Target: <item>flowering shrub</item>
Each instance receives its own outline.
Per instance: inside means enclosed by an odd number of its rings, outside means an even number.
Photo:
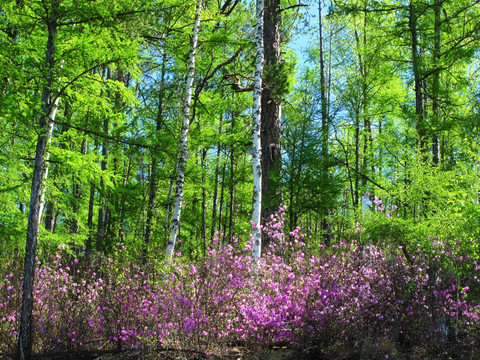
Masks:
[[[304,237],[297,228],[286,237],[283,232],[283,208],[263,229],[273,240],[255,266],[251,258],[251,243],[241,249],[235,245],[218,246],[214,242],[201,263],[188,265],[177,256],[161,274],[150,264],[140,266],[131,262],[105,259],[86,270],[76,261],[62,258],[63,248],[55,256],[38,264],[34,295],[35,351],[43,353],[115,348],[170,347],[194,349],[207,352],[222,350],[234,344],[247,346],[280,344],[300,347],[309,351],[336,351],[374,346],[387,342],[393,343],[399,349],[410,349],[417,346],[426,347],[444,343],[455,337],[475,345],[478,327],[478,311],[469,293],[468,278],[462,279],[440,269],[441,262],[433,262],[431,254],[419,248],[409,260],[402,251],[385,245],[361,245],[354,241],[326,247],[321,245],[313,248],[303,242]],[[20,266],[14,261],[4,265],[4,274],[0,283],[0,352],[15,352],[19,318],[21,285]],[[479,271],[480,267],[474,261],[472,271]],[[465,257],[461,260],[466,264],[471,260]]]

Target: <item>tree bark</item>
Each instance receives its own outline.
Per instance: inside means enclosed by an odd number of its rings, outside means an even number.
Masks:
[[[321,106],[321,119],[322,141],[321,153],[324,166],[323,173],[323,178],[328,179],[328,165],[326,161],[329,155],[329,119],[328,108],[327,91],[325,69],[325,63],[323,45],[323,34],[322,1],[319,0],[318,4],[319,10],[319,51],[320,73],[320,84]],[[330,245],[330,227],[327,218],[329,213],[329,209],[325,203],[321,204],[325,207],[322,211],[321,226],[325,244]],[[328,198],[324,200],[328,200]]]
[[[262,143],[261,139],[262,117],[262,82],[264,54],[264,35],[262,10],[264,10],[264,0],[257,0],[256,7],[256,60],[254,90],[253,111],[253,143],[252,160],[254,180],[253,189],[252,233],[253,242],[252,251],[252,256],[255,262],[261,257],[262,238],[261,227],[262,199]]]
[[[281,69],[280,34],[281,19],[280,12],[280,0],[265,0],[264,4],[263,23],[264,60],[263,81],[261,99],[261,146],[262,152],[261,156],[262,180],[262,215],[263,221],[268,221],[271,215],[277,211],[282,201],[281,184],[282,159],[281,144],[281,99],[278,91],[283,89],[284,84],[279,82]]]
[[[166,263],[169,263],[173,254],[180,225],[180,221],[181,209],[183,201],[183,194],[188,148],[188,136],[190,121],[190,116],[192,93],[193,84],[195,72],[195,64],[197,45],[201,19],[200,17],[203,0],[197,0],[194,26],[189,58],[188,73],[186,83],[185,97],[183,107],[183,119],[182,132],[180,140],[180,155],[176,185],[175,204],[170,233],[170,237],[167,245],[166,256]]]
[[[420,149],[424,153],[425,147],[424,111],[423,105],[422,84],[420,62],[421,58],[419,54],[418,44],[417,23],[417,17],[414,0],[411,0],[409,6],[410,11],[409,14],[409,26],[411,37],[412,65],[414,76],[415,104],[416,124],[417,134],[419,139]]]
[[[440,72],[439,68],[441,39],[441,0],[435,0],[434,9],[434,39],[433,60],[434,70],[432,88],[432,96],[433,128],[435,129],[440,120],[439,92],[440,84]],[[440,139],[437,133],[434,131],[432,142],[433,165],[438,167],[440,160]]]
[[[207,230],[207,226],[206,222],[207,218],[206,213],[206,163],[207,149],[201,149],[201,154],[202,182],[202,221],[201,236],[203,244],[203,256],[205,257],[206,253],[207,243],[207,235],[206,237]]]
[[[104,175],[107,169],[107,158],[108,156],[107,141],[105,138],[102,148],[102,154],[101,169],[103,174],[100,180],[100,185],[102,196],[100,200],[101,204],[98,211],[97,234],[98,243],[97,244],[97,248],[104,250],[106,249],[106,238],[108,214],[108,199],[105,188]],[[109,121],[107,117],[103,120],[103,129],[104,133],[108,138],[109,128]],[[108,67],[106,70],[106,79],[109,80],[111,79],[110,70]],[[110,97],[108,93],[107,95],[108,99]]]
[[[216,230],[217,214],[218,190],[219,178],[219,162],[221,150],[221,144],[222,143],[218,142],[217,147],[216,159],[215,172],[215,180],[213,200],[212,216],[211,233],[211,239],[213,239],[215,235]],[[221,115],[219,123],[219,136],[222,132],[222,127],[223,117]]]
[[[233,241],[233,219],[234,217],[235,191],[235,142],[236,141],[232,140],[232,144],[230,146],[230,175],[229,194],[230,198],[229,211],[229,225],[228,240],[231,244]],[[231,125],[232,129],[231,130],[233,135],[235,128],[235,117],[236,115],[234,111],[232,114],[232,121]]]

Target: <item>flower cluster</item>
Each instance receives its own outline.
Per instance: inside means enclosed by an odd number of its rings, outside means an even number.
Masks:
[[[359,347],[366,343],[377,345],[388,340],[406,348],[445,342],[455,334],[467,338],[478,325],[478,309],[467,297],[469,293],[468,283],[459,288],[458,279],[433,267],[428,254],[419,250],[412,259],[407,259],[401,251],[382,246],[366,246],[351,242],[313,248],[303,242],[305,238],[297,227],[286,238],[283,232],[283,208],[280,212],[263,230],[272,240],[260,260],[253,265],[249,243],[242,249],[235,245],[219,246],[214,242],[201,263],[190,264],[177,257],[166,267],[155,268],[153,264],[120,263],[111,259],[98,258],[91,267],[85,268],[76,260],[62,258],[61,248],[56,256],[38,263],[34,295],[35,349],[42,352],[75,351],[81,349],[110,348],[174,347],[196,349],[207,352],[224,349],[233,344],[288,344],[312,351]],[[19,262],[12,262],[5,265],[0,287],[0,352],[14,352],[17,335],[22,285]]]

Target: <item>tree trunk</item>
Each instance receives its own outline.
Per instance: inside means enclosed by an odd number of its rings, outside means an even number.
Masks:
[[[98,243],[97,244],[97,248],[104,250],[106,249],[106,234],[107,230],[108,208],[108,199],[105,188],[104,178],[103,174],[100,180],[100,185],[102,197],[100,200],[101,204],[98,211],[97,234]],[[108,153],[107,144],[107,140],[104,140],[102,147],[102,154],[101,169],[104,174],[107,169],[107,159]],[[103,124],[103,128],[105,136],[108,136],[109,130],[109,122],[108,118],[105,118]],[[110,80],[111,76],[109,67],[106,70],[106,79]],[[106,96],[109,98],[109,94]]]
[[[212,214],[211,235],[211,239],[213,239],[215,235],[216,230],[217,212],[218,189],[219,179],[219,162],[221,150],[221,144],[220,141],[217,145],[216,161],[215,172],[215,181],[214,188],[213,203]],[[219,126],[219,135],[221,135],[222,129],[223,116],[220,117]]]
[[[409,7],[410,8],[409,17],[409,26],[411,37],[412,63],[414,78],[415,102],[416,126],[421,151],[424,152],[425,148],[425,140],[424,117],[421,74],[420,63],[421,58],[420,57],[418,47],[417,22],[417,15],[415,9],[414,1],[411,0]]]
[[[440,27],[441,23],[441,0],[435,0],[434,13],[435,13],[434,28],[434,44],[433,59],[434,69],[432,89],[432,98],[433,126],[434,130],[438,126],[440,119],[439,93],[440,83],[440,71],[438,68],[440,59],[441,31]],[[440,139],[436,131],[434,132],[432,142],[432,148],[433,162],[434,166],[438,166],[440,159]]]
[[[261,99],[261,137],[262,199],[262,215],[263,221],[268,221],[270,215],[276,212],[282,202],[281,185],[282,157],[281,148],[281,99],[279,94],[283,89],[284,85],[281,81],[282,76],[278,77],[281,72],[280,33],[281,22],[280,11],[280,0],[265,0],[263,18],[264,61],[265,65],[263,72],[263,81]]]
[[[230,148],[230,185],[229,194],[230,198],[229,211],[229,226],[228,240],[231,244],[233,240],[232,236],[233,232],[234,205],[235,185],[235,151],[234,153],[235,146],[235,142],[233,139]],[[235,131],[235,113],[232,113],[232,123],[231,125],[232,129],[232,135]]]
[[[203,256],[205,257],[206,253],[207,243],[206,231],[207,233],[206,214],[206,170],[205,165],[207,153],[207,149],[201,149],[201,157],[202,179],[202,223],[201,236],[203,244]]]
[[[59,0],[52,0],[52,7],[46,22],[48,34],[45,65],[48,70],[46,86],[43,88],[42,103],[42,111],[39,123],[39,133],[36,150],[34,165],[27,230],[24,270],[24,276],[18,345],[18,355],[21,360],[31,360],[33,341],[33,290],[35,274],[35,258],[40,216],[40,210],[45,163],[45,156],[49,133],[47,124],[56,109],[56,104],[57,98],[52,99],[52,92],[55,62],[54,58],[55,50],[55,38],[57,30],[57,23]]]
[[[255,262],[261,257],[262,236],[261,230],[262,196],[262,145],[261,141],[262,115],[262,82],[264,47],[263,41],[264,33],[262,12],[264,8],[264,0],[257,0],[256,7],[256,60],[254,90],[253,111],[253,143],[252,160],[254,181],[253,188],[252,234],[253,241],[252,252],[252,256]]]
[[[320,73],[321,112],[321,119],[322,141],[321,153],[324,167],[323,172],[323,177],[328,180],[328,165],[326,161],[329,155],[329,151],[328,147],[329,141],[329,117],[328,110],[327,91],[325,71],[325,63],[323,45],[323,34],[322,1],[319,0],[318,4],[319,10],[319,51]],[[327,220],[329,209],[324,202],[322,205],[324,208],[322,211],[321,228],[324,235],[324,241],[326,245],[330,245],[330,227]],[[330,201],[327,197],[326,201]]]
[[[183,119],[182,132],[180,140],[180,155],[176,185],[175,204],[170,233],[170,237],[167,245],[166,258],[166,263],[169,262],[173,254],[180,225],[180,219],[183,196],[184,182],[187,158],[188,150],[188,134],[190,122],[190,116],[192,93],[193,84],[195,72],[195,64],[197,45],[201,19],[200,16],[203,0],[197,0],[194,26],[191,46],[186,84],[185,97],[183,107]]]
[[[223,217],[224,211],[223,213],[224,203],[224,198],[225,184],[226,164],[224,163],[222,171],[222,176],[220,197],[219,212],[218,227],[219,237],[221,237],[223,242],[224,235],[222,232]]]
[[[38,219],[39,223],[41,222],[44,209],[45,203],[46,183],[48,178],[49,172],[49,161],[50,153],[46,151],[44,161],[45,163],[43,173],[42,182],[43,182],[41,191],[40,200],[40,205]],[[51,106],[50,112],[48,118],[47,129],[46,134],[47,146],[51,144],[51,140],[53,132],[54,123],[58,107],[59,101],[59,96],[57,96]]]
[[[157,175],[156,177],[157,164],[158,160],[155,154],[152,152],[152,161],[150,169],[149,198],[147,206],[147,214],[145,231],[144,240],[144,249],[143,258],[145,261],[150,241],[152,223],[153,215],[153,210],[157,186],[156,188]],[[157,136],[163,123],[163,114],[164,106],[163,101],[165,89],[165,79],[166,69],[167,53],[168,52],[164,51],[162,59],[161,77],[159,95],[158,110],[156,122],[156,130]]]

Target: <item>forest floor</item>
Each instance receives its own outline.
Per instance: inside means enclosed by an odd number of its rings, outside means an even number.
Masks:
[[[367,347],[351,351],[345,351],[336,353],[308,352],[298,348],[292,349],[284,347],[277,347],[269,349],[261,348],[253,349],[249,348],[235,347],[225,351],[214,354],[206,354],[202,352],[193,350],[154,349],[150,350],[111,350],[103,352],[80,352],[71,354],[61,353],[42,356],[34,356],[34,360],[42,360],[46,359],[53,360],[73,359],[78,360],[191,360],[378,360],[382,359],[397,360],[479,360],[480,356],[470,345],[457,343],[443,346],[442,349],[431,350],[423,349],[413,349],[407,353],[389,350],[390,354]],[[0,360],[7,359],[0,355]]]

